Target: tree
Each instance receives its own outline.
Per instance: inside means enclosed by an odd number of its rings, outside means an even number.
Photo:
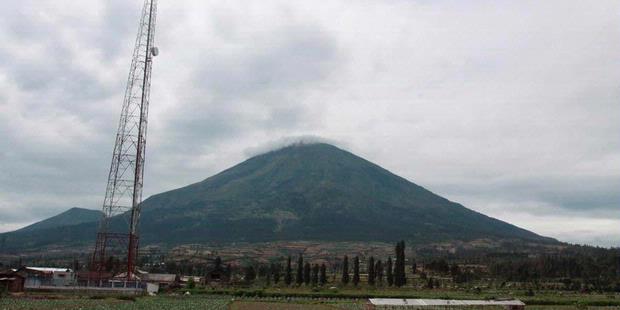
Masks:
[[[230,263],[228,264],[227,265],[225,271],[225,273],[229,278],[232,274],[232,268]]]
[[[303,277],[303,257],[300,253],[297,264],[297,270],[296,283],[297,285],[301,285],[304,282]]]
[[[405,261],[405,253],[404,255],[405,247],[405,241],[401,241],[397,243],[395,250],[396,258],[394,270],[394,283],[398,288],[406,284]]]
[[[375,269],[376,277],[377,282],[381,285],[383,284],[384,271],[384,267],[382,261],[380,260],[379,259],[376,263]]]
[[[260,278],[265,277],[269,275],[270,276],[271,274],[269,266],[263,264],[259,264],[258,268],[257,269],[257,274],[258,278]]]
[[[304,266],[303,275],[305,285],[309,285],[311,280],[311,267],[309,262],[306,262]]]
[[[312,279],[311,281],[313,286],[315,286],[318,284],[319,278],[319,266],[318,264],[314,264],[312,268]]]
[[[458,265],[458,264],[455,263],[450,266],[450,275],[455,278],[461,274],[460,269]]]
[[[320,267],[320,273],[319,282],[321,286],[325,285],[327,283],[326,270],[326,266],[323,262]]]
[[[252,265],[245,267],[244,279],[248,284],[255,280],[256,276],[256,272],[253,266]]]
[[[292,282],[292,272],[291,261],[291,257],[289,254],[287,261],[287,265],[285,275],[285,283],[286,285],[290,285]]]
[[[432,277],[429,277],[427,281],[427,283],[426,288],[431,289],[435,288],[434,287],[434,282]]]
[[[121,267],[121,260],[113,256],[110,256],[106,262],[105,267],[105,269],[109,272],[113,274],[116,274],[120,271]],[[20,259],[21,261],[21,256]]]
[[[394,283],[393,269],[393,265],[391,257],[389,257],[387,263],[387,267],[386,265],[387,272],[386,274],[388,286],[392,286]]]
[[[271,285],[271,280],[272,274],[270,270],[268,270],[268,271],[265,275],[265,283],[267,286]]]
[[[114,258],[113,256],[109,256],[107,261],[106,262],[105,266],[105,270],[109,272],[113,272],[114,264]]]
[[[349,278],[348,261],[348,257],[346,254],[343,259],[342,270],[342,277],[341,281],[343,285],[347,285],[348,284],[350,279]]]
[[[359,262],[360,264],[359,257],[357,256],[355,256],[354,261],[354,268],[353,283],[356,287],[358,285],[360,280],[360,276],[359,271],[360,273],[359,266]]]
[[[367,267],[368,275],[368,284],[370,285],[374,285],[375,283],[375,266],[374,257],[371,256],[369,259]]]
[[[195,288],[195,284],[194,277],[192,276],[190,277],[189,278],[187,284],[187,288],[190,289],[191,289]]]
[[[272,263],[271,266],[270,270],[272,275],[273,280],[275,284],[278,284],[281,274],[281,268],[279,263]]]
[[[450,266],[444,259],[441,259],[437,260],[433,260],[429,263],[425,265],[425,269],[428,269],[438,273],[445,274],[449,273],[450,271]]]

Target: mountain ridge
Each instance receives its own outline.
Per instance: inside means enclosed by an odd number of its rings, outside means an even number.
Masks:
[[[19,229],[15,231],[23,232],[46,229],[69,225],[76,225],[78,224],[99,221],[103,214],[101,211],[75,207],[73,207],[61,213],[34,223]]]
[[[199,182],[151,196],[143,202],[140,226],[142,244],[176,244],[220,242],[256,242],[292,240],[359,241],[375,241],[414,240],[421,243],[451,240],[470,240],[482,238],[531,240],[537,242],[558,242],[553,239],[545,237],[474,211],[440,196],[365,159],[326,143],[292,145],[252,157]],[[94,240],[94,229],[82,223],[53,229],[50,235],[59,234],[59,239],[76,241],[76,234],[85,242],[87,233]],[[122,228],[121,221],[117,219],[112,221],[112,228]],[[28,239],[24,234],[19,239]]]

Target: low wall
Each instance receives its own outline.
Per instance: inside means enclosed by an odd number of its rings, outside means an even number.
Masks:
[[[35,287],[25,287],[26,291],[43,292],[63,292],[81,294],[86,294],[90,295],[95,294],[126,295],[141,295],[145,294],[145,288],[134,288],[112,287],[105,287],[83,286],[37,286]]]

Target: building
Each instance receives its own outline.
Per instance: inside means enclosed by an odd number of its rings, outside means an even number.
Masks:
[[[171,288],[178,288],[180,285],[180,276],[173,274],[163,274],[148,273],[140,275],[140,281],[147,283],[158,284],[159,290]]]
[[[391,309],[446,309],[477,308],[503,308],[509,310],[522,310],[525,308],[525,304],[519,300],[459,300],[437,299],[403,299],[381,298],[374,298],[369,299],[371,308],[369,309],[373,309],[376,307],[388,307]]]
[[[196,276],[181,276],[180,279],[180,285],[184,287],[188,287],[187,286],[190,281],[191,278],[196,286],[197,285],[204,283],[204,277]]]
[[[0,272],[0,292],[6,291],[14,293],[17,292],[24,292],[24,286],[25,278],[14,270],[4,271]]]
[[[75,285],[76,281],[75,273],[71,269],[65,268],[37,267],[23,267],[15,271],[25,278],[24,288],[38,288],[44,286],[70,286]]]

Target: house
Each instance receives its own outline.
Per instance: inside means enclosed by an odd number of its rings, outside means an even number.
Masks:
[[[24,286],[25,278],[14,270],[9,270],[7,271],[0,271],[0,292],[4,291],[13,292],[24,292]]]
[[[147,273],[139,276],[142,282],[157,284],[159,287],[159,289],[176,288],[180,286],[180,276],[173,274],[163,274]]]
[[[70,286],[75,284],[76,279],[75,274],[71,269],[65,268],[37,267],[22,267],[16,271],[16,272],[25,278],[24,288],[37,288],[43,286]]]
[[[181,276],[180,279],[180,285],[184,287],[186,287],[190,281],[190,279],[197,285],[203,283],[204,283],[204,277],[196,276]]]

